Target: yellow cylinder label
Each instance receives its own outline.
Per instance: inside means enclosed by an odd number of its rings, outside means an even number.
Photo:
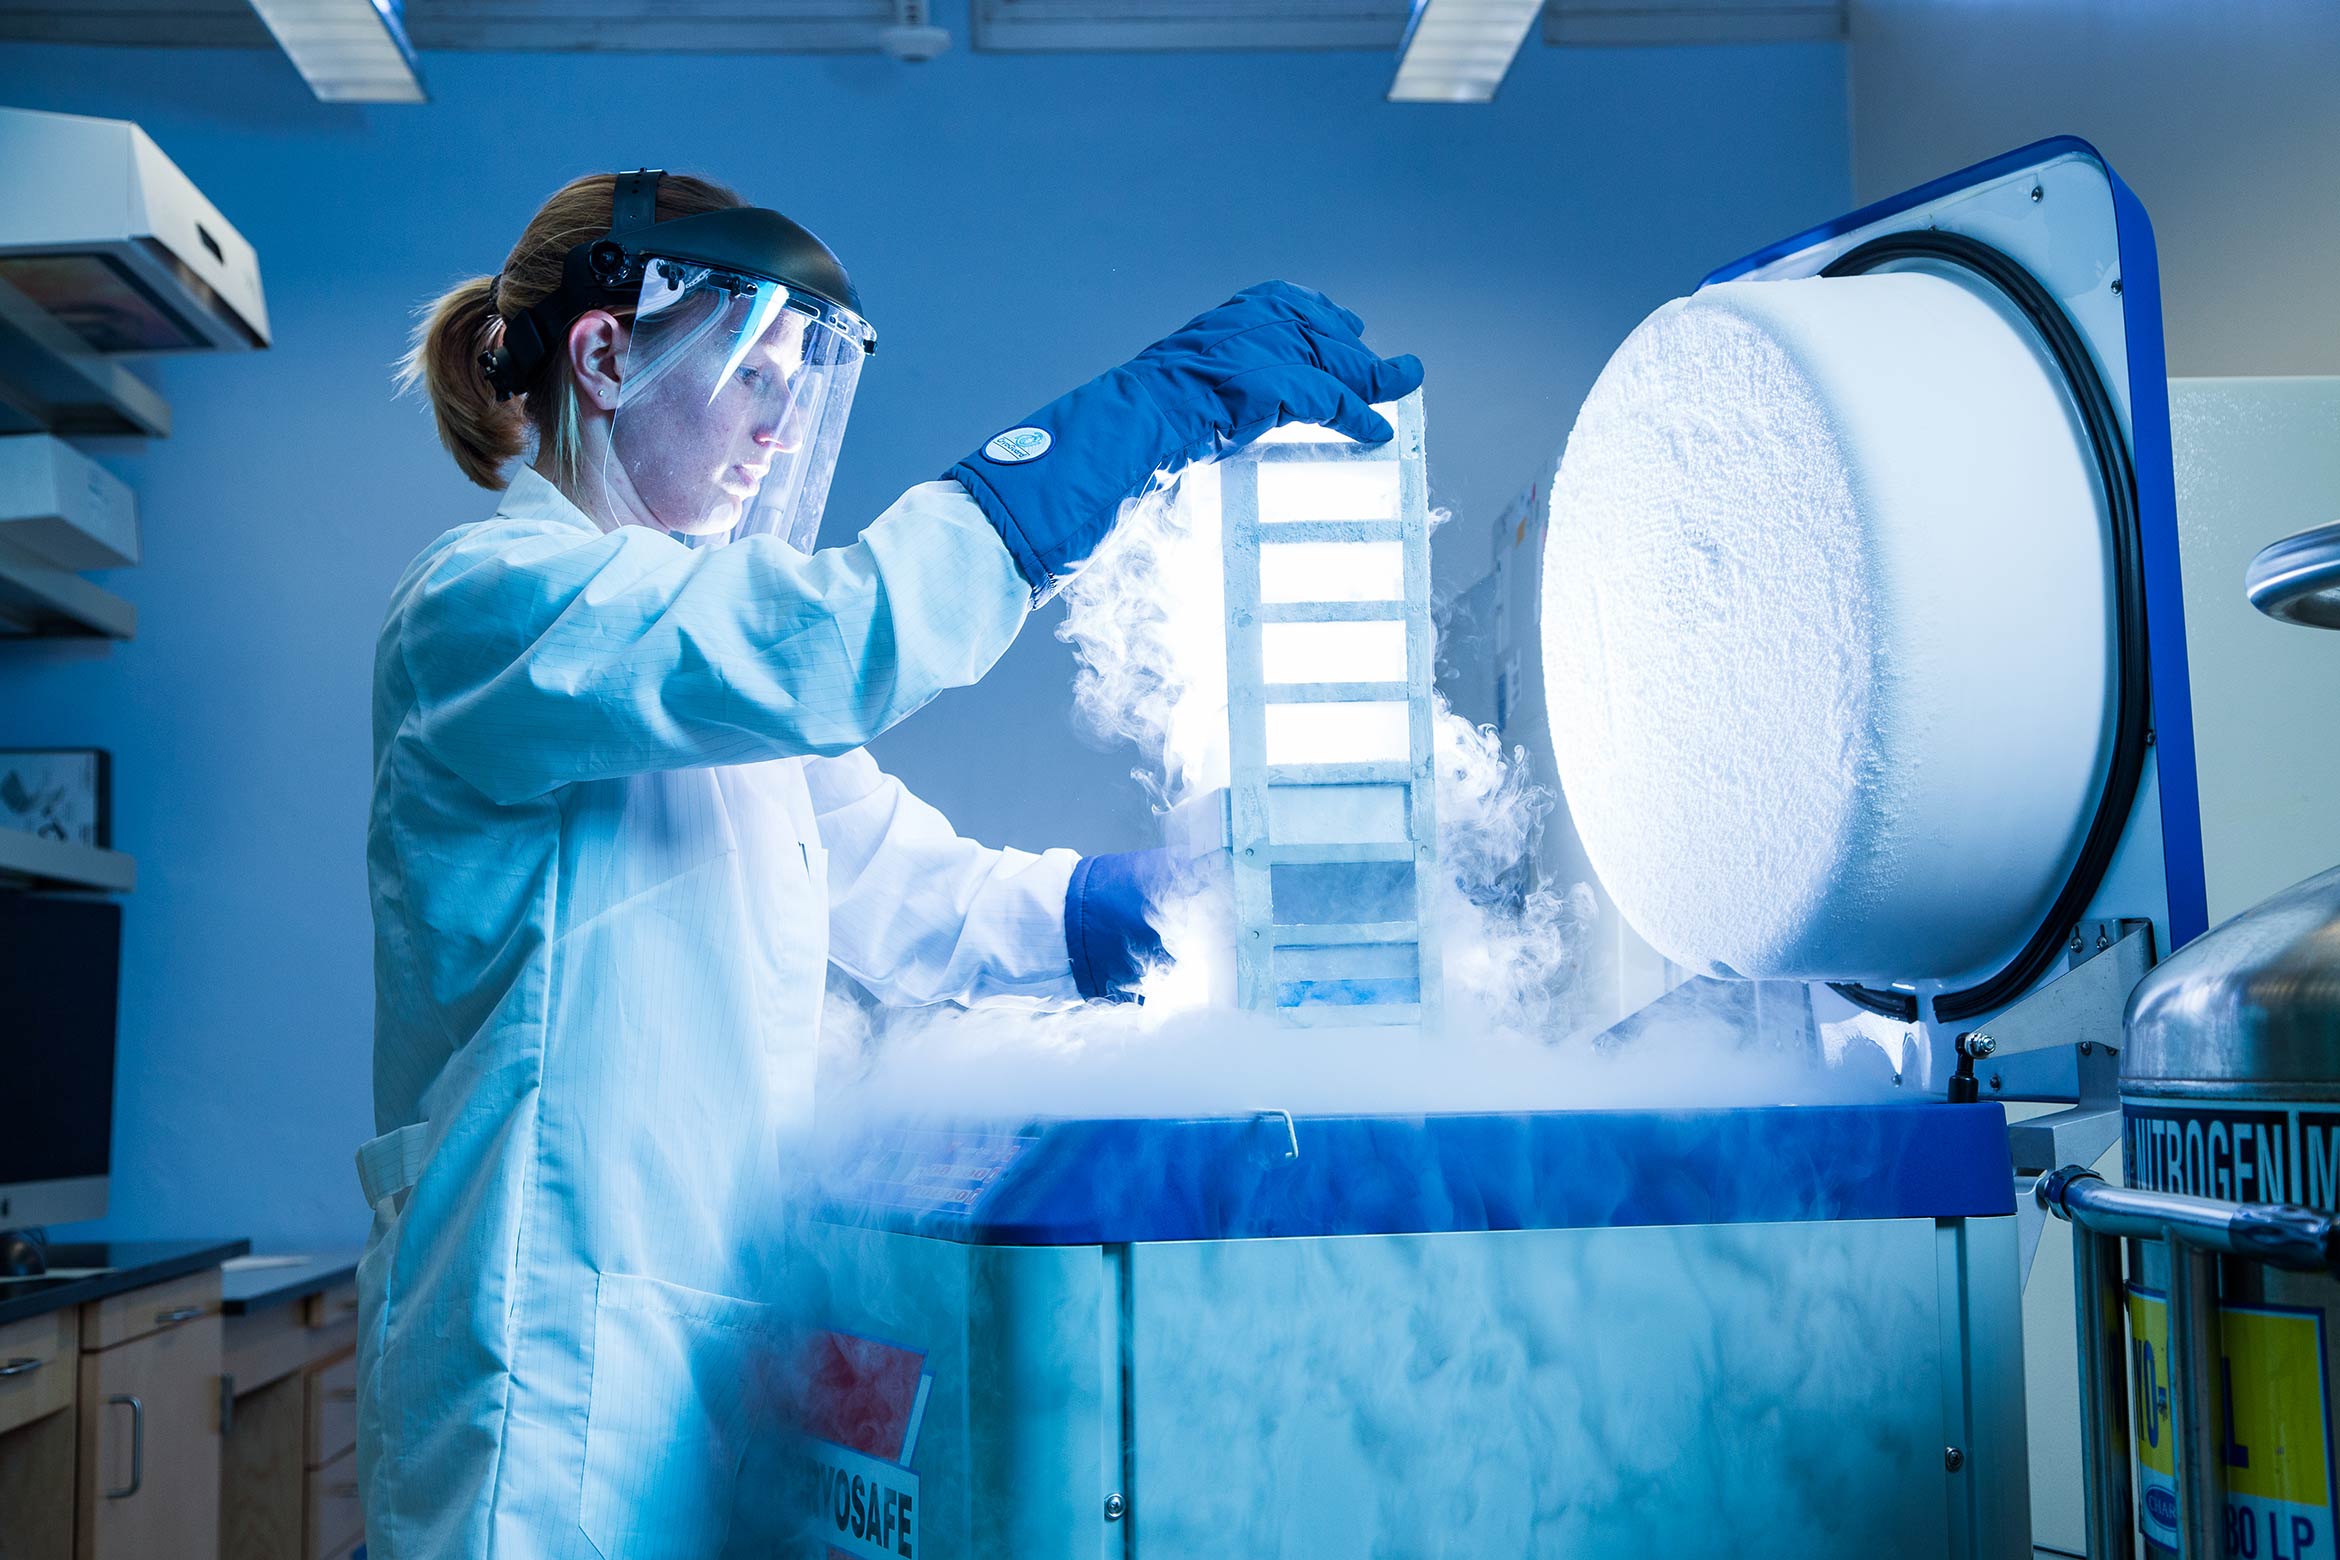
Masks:
[[[2222,1343],[2218,1403],[2228,1496],[2225,1518],[2226,1555],[2237,1560],[2336,1560],[2330,1412],[2326,1397],[2324,1318],[2318,1311],[2228,1304],[2221,1309]],[[2139,1465],[2140,1524],[2149,1543],[2164,1551],[2177,1548],[2178,1494],[2174,1477],[2167,1307],[2164,1295],[2130,1285],[2127,1300],[2133,1368],[2134,1441]]]

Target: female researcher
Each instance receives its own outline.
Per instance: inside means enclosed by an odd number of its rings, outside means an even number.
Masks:
[[[1354,315],[1284,283],[1256,287],[991,440],[938,481],[914,487],[847,546],[810,551],[856,379],[875,339],[837,259],[804,229],[706,182],[647,173],[578,179],[544,204],[496,276],[461,284],[433,308],[410,361],[457,463],[481,486],[506,485],[496,515],[431,542],[400,580],[378,645],[369,862],[377,946],[376,1137],[358,1156],[375,1219],[361,1270],[360,1462],[373,1558],[708,1557],[724,1550],[737,1468],[765,1397],[751,1383],[777,1333],[781,1165],[809,1110],[825,965],[900,1003],[1103,995],[1142,929],[1126,862],[986,849],[961,838],[860,751],[870,738],[994,664],[1036,602],[1087,556],[1150,476],[1298,419],[1378,442],[1391,430],[1369,407],[1414,389],[1420,365],[1370,354]]]

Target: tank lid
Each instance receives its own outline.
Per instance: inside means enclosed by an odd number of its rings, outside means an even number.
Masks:
[[[2132,994],[2125,1018],[2124,1082],[2194,1081],[2340,1084],[2340,867],[2287,889],[2199,937],[2148,974]]]
[[[2340,521],[2287,536],[2263,547],[2246,570],[2246,592],[2254,607],[2277,619],[2317,628],[2340,629]]]

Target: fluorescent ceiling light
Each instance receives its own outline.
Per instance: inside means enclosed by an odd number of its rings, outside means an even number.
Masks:
[[[417,72],[415,56],[401,22],[401,0],[251,0],[254,9],[321,102],[421,103],[427,100]]]
[[[1542,0],[1414,0],[1410,22],[1401,46],[1398,71],[1386,97],[1393,102],[1490,102],[1542,6]]]

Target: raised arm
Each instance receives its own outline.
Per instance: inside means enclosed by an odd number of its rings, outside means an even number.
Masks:
[[[770,537],[700,551],[639,525],[603,533],[559,520],[497,521],[457,532],[416,561],[394,599],[390,628],[413,686],[422,743],[454,772],[499,803],[518,802],[572,782],[681,767],[851,752],[946,689],[975,682],[1005,650],[1028,612],[1029,589],[993,528],[956,482],[914,487],[852,545],[805,555]]]

